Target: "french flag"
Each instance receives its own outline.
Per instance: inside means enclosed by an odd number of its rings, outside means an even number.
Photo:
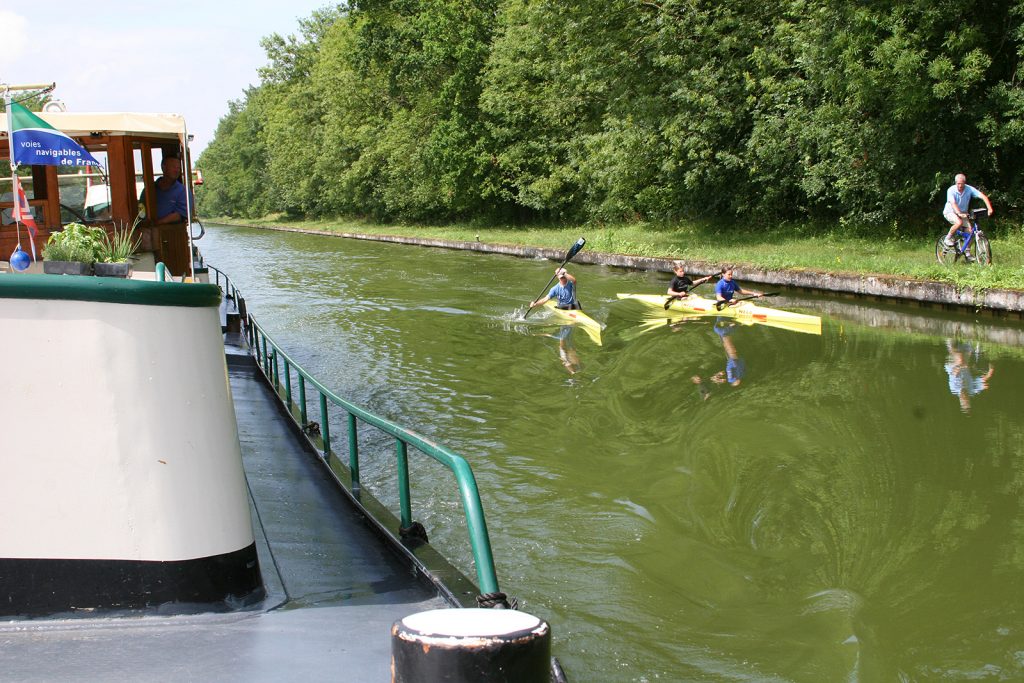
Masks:
[[[12,216],[14,220],[25,225],[29,234],[29,239],[32,251],[33,260],[38,260],[34,238],[37,234],[37,227],[32,213],[18,175],[13,173],[13,183],[15,200],[12,212]]]

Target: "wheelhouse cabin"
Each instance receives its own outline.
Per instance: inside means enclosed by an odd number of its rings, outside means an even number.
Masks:
[[[194,196],[189,161],[188,136],[184,118],[174,114],[35,112],[40,118],[77,141],[105,166],[104,170],[88,167],[43,166],[19,167],[20,180],[38,228],[35,244],[41,261],[43,247],[51,234],[71,222],[102,227],[110,234],[116,226],[130,226],[140,217],[135,236],[139,241],[137,270],[162,262],[174,277],[191,276],[192,262],[189,228],[195,205],[190,206],[188,220],[167,224],[156,224],[156,180],[160,177],[162,159],[174,156],[182,165],[181,180],[190,196]],[[18,233],[11,215],[13,201],[10,174],[0,174],[0,261],[5,261],[18,244]],[[10,148],[6,131],[0,131],[0,165],[9,170]],[[27,235],[22,225],[21,242],[23,250],[29,251]],[[38,273],[40,264],[34,263],[30,270]]]

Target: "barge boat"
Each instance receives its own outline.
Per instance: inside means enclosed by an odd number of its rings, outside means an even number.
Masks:
[[[12,190],[0,208],[17,219],[0,224],[0,273],[0,352],[7,361],[2,401],[6,443],[1,451],[0,596],[0,670],[11,680],[277,680],[334,678],[355,681],[416,680],[417,662],[395,661],[396,642],[431,619],[409,622],[409,616],[513,606],[498,589],[483,512],[468,463],[442,447],[343,401],[290,361],[261,328],[229,281],[210,283],[210,272],[192,241],[199,236],[190,205],[182,221],[157,222],[156,171],[169,158],[189,169],[188,133],[182,116],[166,114],[79,114],[58,112],[33,114],[99,160],[110,197],[109,212],[84,211],[87,193],[55,165],[33,163],[19,175],[25,203]],[[427,541],[426,530],[412,520],[407,468],[397,476],[402,504],[398,516],[382,505],[358,481],[358,435],[353,427],[346,447],[331,444],[328,403],[336,409],[333,420],[376,427],[395,437],[400,471],[410,451],[423,452],[453,468],[466,517],[477,575],[476,584],[445,560]],[[38,247],[72,223],[101,228],[108,236],[133,225],[138,248],[130,275],[123,278],[47,274],[36,253],[25,263],[26,212]],[[533,640],[545,654],[544,679],[563,679],[557,664],[548,657],[546,623]],[[292,379],[319,396],[320,422],[306,414],[306,396],[291,393]],[[0,159],[12,159],[11,127],[0,138]],[[181,178],[191,194],[191,172]],[[15,87],[1,86],[8,102]],[[482,680],[505,680],[500,672]]]

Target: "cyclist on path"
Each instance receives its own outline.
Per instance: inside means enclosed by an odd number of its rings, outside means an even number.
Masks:
[[[964,219],[970,206],[971,198],[980,197],[986,205],[989,216],[993,215],[994,210],[988,197],[983,193],[972,186],[966,184],[966,174],[960,173],[955,176],[955,183],[947,189],[946,200],[943,211],[943,216],[951,223],[951,227],[945,239],[945,245],[953,248],[955,234],[964,224]],[[969,223],[965,231],[971,232]]]

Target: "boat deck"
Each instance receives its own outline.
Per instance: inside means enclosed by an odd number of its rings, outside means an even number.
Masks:
[[[229,376],[234,398],[260,561],[268,597],[251,609],[226,613],[160,615],[85,616],[0,622],[0,679],[26,681],[78,680],[257,681],[337,678],[355,681],[385,681],[390,679],[390,627],[397,619],[416,612],[450,606],[383,545],[324,472],[300,446],[248,356],[230,355]]]

